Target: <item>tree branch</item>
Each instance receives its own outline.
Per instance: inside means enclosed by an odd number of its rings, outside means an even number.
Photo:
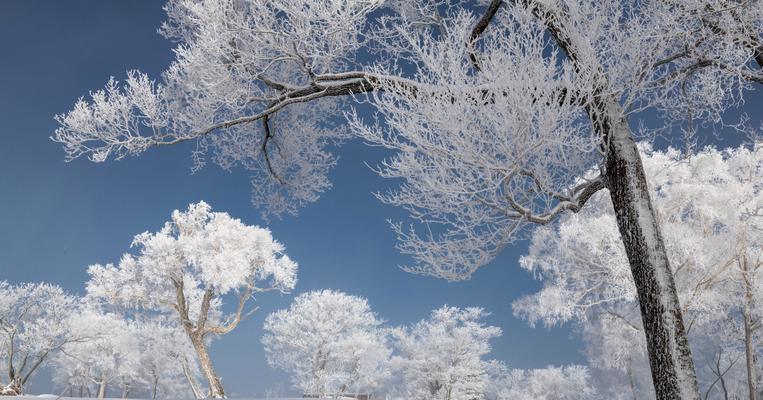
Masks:
[[[189,319],[188,310],[188,306],[187,301],[184,294],[183,283],[182,279],[178,280],[173,278],[172,282],[176,290],[176,301],[175,308],[178,312],[181,322],[183,326],[189,334],[193,332],[193,325]]]
[[[566,211],[579,212],[583,206],[591,197],[594,194],[600,190],[605,188],[604,180],[599,176],[591,180],[583,183],[572,189],[572,197],[565,197],[559,194],[554,193],[550,193],[555,199],[560,200],[558,204],[550,210],[542,214],[535,214],[531,209],[520,204],[510,195],[505,196],[512,209],[524,219],[530,222],[542,225],[545,225],[551,222],[560,214]]]
[[[277,180],[279,184],[284,185],[286,184],[284,180],[275,171],[272,165],[269,154],[268,155],[267,147],[269,140],[273,138],[270,128],[269,122],[270,116],[266,115],[262,119],[264,131],[265,133],[261,147],[261,150],[263,154],[269,173]]]
[[[212,289],[207,289],[204,294],[196,326],[197,331],[203,331],[207,321],[211,303],[212,298],[214,294]]]
[[[42,364],[46,358],[49,353],[50,350],[46,350],[40,355],[32,366],[27,372],[21,379],[21,386],[25,385],[28,380],[33,374]]]
[[[474,27],[470,35],[468,46],[469,46],[469,56],[473,66],[478,72],[480,69],[474,47],[478,38],[487,28],[496,14],[502,3],[502,0],[492,0],[487,9],[483,15]]]
[[[233,319],[226,324],[221,326],[211,326],[201,329],[202,335],[209,333],[212,333],[218,335],[223,335],[228,333],[231,331],[246,317],[243,312],[246,303],[253,293],[253,287],[251,285],[239,295],[239,302]],[[254,311],[250,311],[247,315],[249,315]]]

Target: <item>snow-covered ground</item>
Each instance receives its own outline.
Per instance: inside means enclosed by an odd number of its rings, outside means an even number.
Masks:
[[[8,398],[11,399],[11,398],[19,400],[54,400],[52,399],[61,400],[92,400],[95,398],[88,398],[68,397],[60,396],[49,394],[43,394],[39,395],[29,395],[17,396],[13,397],[9,396]],[[266,400],[305,400],[304,398],[298,397],[291,397],[287,398],[272,398]],[[266,399],[248,398],[242,398],[236,400],[264,400]],[[116,400],[118,399],[112,398],[106,398],[106,400]],[[312,400],[329,400],[327,399],[309,399]],[[185,400],[183,399],[172,399],[175,400]]]

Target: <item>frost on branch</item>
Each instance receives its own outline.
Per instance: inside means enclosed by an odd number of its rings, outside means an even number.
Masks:
[[[587,117],[566,89],[575,77],[567,61],[557,52],[549,52],[542,33],[546,29],[525,10],[515,9],[504,22],[515,29],[492,28],[481,40],[480,74],[473,74],[468,46],[453,46],[468,39],[475,21],[469,14],[461,13],[443,28],[442,36],[432,37],[425,33],[407,35],[407,49],[417,61],[415,91],[399,81],[381,79],[381,91],[371,94],[379,120],[371,125],[354,116],[352,126],[366,140],[395,150],[397,154],[378,168],[383,177],[405,179],[399,189],[379,196],[383,202],[404,207],[429,230],[425,236],[395,225],[403,252],[413,255],[417,263],[409,271],[429,274],[452,280],[468,278],[475,269],[492,260],[503,247],[518,237],[528,223],[547,223],[558,213],[579,208],[578,200],[586,188],[600,184],[590,180],[576,187],[574,177],[583,175],[600,157],[597,151],[599,139],[585,121]],[[379,69],[378,75],[388,75],[395,71]]]
[[[68,160],[81,156],[88,156],[93,162],[102,162],[112,155],[118,158],[141,153],[153,144],[151,136],[144,136],[146,131],[155,136],[168,127],[168,115],[164,97],[165,93],[163,87],[154,83],[143,73],[131,71],[122,89],[113,77],[109,80],[104,89],[90,93],[90,102],[80,98],[69,113],[56,116],[56,121],[62,126],[56,130],[54,139],[64,144]]]
[[[240,322],[257,309],[246,309],[255,294],[266,291],[289,292],[296,284],[297,265],[285,255],[283,245],[274,240],[267,229],[246,225],[225,213],[211,211],[211,207],[203,201],[189,206],[186,211],[174,211],[171,218],[158,233],[145,232],[134,237],[133,246],[138,250],[133,254],[125,254],[117,265],[94,265],[89,268],[91,278],[87,285],[88,297],[113,305],[155,312],[161,314],[174,315],[179,328],[183,330],[192,343],[202,370],[209,383],[211,397],[225,397],[224,391],[211,363],[207,350],[209,338],[226,334],[236,328]],[[224,300],[234,298],[237,305],[231,313],[223,310]]]
[[[112,303],[150,308],[167,307],[176,302],[175,283],[182,283],[191,304],[189,309],[198,312],[204,291],[209,290],[217,296],[223,296],[234,291],[247,290],[251,293],[266,290],[276,290],[287,293],[296,283],[296,264],[285,255],[283,245],[274,240],[267,229],[246,225],[225,213],[213,212],[208,204],[201,202],[190,205],[187,211],[174,211],[170,220],[156,233],[145,232],[136,236],[132,245],[138,250],[135,254],[126,253],[118,265],[94,265],[89,268],[91,279],[87,285],[89,295],[102,298]]]
[[[471,47],[475,18],[459,7],[447,7],[450,13],[438,19],[439,28],[413,30],[413,23],[406,24],[406,11],[385,25],[391,55],[389,61],[381,61],[373,71],[383,77],[400,76],[403,65],[413,65],[412,83],[397,78],[381,78],[371,102],[378,112],[376,124],[353,119],[353,129],[370,142],[396,150],[397,155],[378,168],[383,176],[405,179],[400,190],[380,196],[386,202],[405,207],[424,228],[415,231],[396,225],[401,250],[412,255],[417,263],[408,270],[453,279],[466,278],[520,235],[528,223],[545,224],[564,211],[576,211],[592,192],[604,185],[584,172],[600,165],[606,140],[589,113],[611,98],[624,112],[616,118],[634,119],[647,108],[666,112],[665,125],[684,124],[687,112],[693,120],[718,122],[722,111],[739,101],[744,90],[763,78],[752,56],[760,51],[761,8],[743,4],[735,11],[715,2],[699,1],[676,5],[664,2],[575,2],[564,7],[532,1],[502,4],[491,25]],[[556,24],[566,41],[553,43],[546,35],[549,24]],[[416,5],[400,8],[415,15]],[[575,180],[585,175],[591,182]]]
[[[121,393],[122,397],[133,395],[146,398],[173,397],[190,397],[192,393],[186,381],[199,374],[192,345],[178,324],[160,316],[142,315],[132,319],[118,313],[105,311],[102,307],[85,299],[84,307],[67,320],[67,329],[81,339],[66,344],[63,350],[53,358],[53,380],[57,387],[71,397],[77,395],[81,397],[106,396],[110,393]]]
[[[723,151],[707,148],[686,158],[677,150],[657,151],[642,145],[643,158],[672,266],[694,356],[702,391],[720,394],[719,378],[723,379],[728,391],[746,397],[748,381],[758,388],[757,377],[763,367],[759,365],[761,342],[759,327],[763,313],[760,296],[763,291],[763,263],[760,255],[763,244],[760,215],[763,208],[763,194],[760,183],[763,178],[763,151],[758,145],[751,148],[740,147]],[[628,262],[614,222],[614,213],[604,191],[590,200],[593,207],[563,218],[558,225],[540,228],[533,233],[529,253],[521,258],[521,265],[545,283],[543,289],[514,303],[515,313],[527,319],[531,324],[542,323],[551,326],[573,321],[585,339],[588,357],[599,379],[609,382],[615,392],[625,389],[629,398],[653,396],[638,301]],[[752,375],[745,372],[745,361],[749,358]],[[747,343],[752,350],[745,354]]]
[[[175,50],[176,59],[155,85],[144,73],[131,72],[121,88],[112,78],[104,90],[93,92],[88,100],[80,99],[72,110],[56,117],[60,125],[52,139],[63,144],[69,158],[85,156],[96,162],[138,154],[152,147],[195,141],[197,146],[193,154],[197,169],[210,159],[224,168],[240,166],[253,172],[254,203],[272,214],[292,213],[330,187],[326,175],[336,159],[329,149],[348,135],[336,122],[338,101],[331,98],[304,104],[321,96],[334,84],[328,82],[317,85],[317,76],[346,68],[364,42],[360,36],[366,15],[381,4],[376,0],[358,0],[339,3],[317,0],[306,2],[280,1],[264,2],[172,0],[166,4],[169,20],[163,27],[164,34],[179,42]]]
[[[12,285],[5,281],[0,281],[0,365],[6,373],[0,383],[0,395],[20,395],[24,393],[25,386],[36,373],[48,364],[50,358],[57,353],[69,342],[81,339],[76,333],[67,329],[67,321],[77,308],[77,299],[63,291],[59,286],[42,283],[28,283]]]
[[[489,390],[491,373],[500,366],[498,362],[483,359],[491,350],[490,340],[501,335],[501,329],[494,326],[487,326],[481,321],[489,314],[480,308],[460,308],[444,306],[433,311],[430,317],[408,328],[397,329],[394,333],[398,353],[391,362],[402,374],[402,393],[404,398],[468,400],[482,397]]]
[[[371,310],[365,299],[329,290],[306,293],[296,297],[290,308],[272,313],[265,320],[263,341],[269,365],[289,372],[294,386],[306,395],[325,397],[357,393],[370,394],[380,390],[390,377],[388,361],[391,351],[388,346],[382,323]]]
[[[332,146],[349,136],[338,117],[349,101],[364,100],[346,95],[375,91],[383,92],[371,100],[380,112],[382,128],[395,139],[359,126],[354,132],[376,143],[398,148],[397,139],[408,142],[403,152],[417,151],[422,167],[384,172],[407,179],[411,188],[425,182],[430,187],[450,171],[424,161],[450,154],[467,155],[481,145],[494,149],[482,158],[466,160],[471,169],[453,168],[454,184],[428,199],[409,193],[394,203],[417,209],[413,216],[440,227],[432,237],[401,233],[404,251],[417,253],[415,270],[458,280],[488,261],[520,231],[516,219],[543,222],[581,202],[571,186],[583,160],[591,168],[601,159],[594,153],[603,138],[593,132],[588,112],[605,95],[617,101],[628,119],[649,108],[665,111],[665,125],[680,124],[687,117],[718,122],[724,109],[741,101],[744,90],[763,79],[757,64],[763,63],[759,34],[763,15],[757,1],[730,7],[722,1],[658,2],[574,2],[563,7],[532,1],[501,4],[488,28],[475,36],[474,26],[484,10],[467,1],[303,1],[171,0],[166,5],[168,20],[161,29],[167,37],[178,42],[175,61],[155,84],[143,73],[131,72],[121,88],[112,80],[89,100],[80,100],[71,112],[57,116],[60,126],[53,139],[63,144],[69,157],[87,156],[96,161],[140,153],[149,147],[194,141],[196,168],[211,160],[226,168],[240,166],[252,172],[253,203],[274,214],[293,213],[331,187],[326,174],[335,161]],[[510,205],[502,195],[499,202],[474,203],[475,198],[497,191],[507,177],[515,178]],[[548,24],[562,18],[564,35],[576,44],[570,49],[548,37]],[[479,135],[461,153],[460,142],[435,144],[436,138],[456,132]],[[454,197],[472,210],[466,216],[437,208]],[[446,259],[441,272],[430,265],[436,257]],[[387,126],[391,113],[407,112]],[[482,249],[466,244],[478,240],[487,242]],[[433,142],[414,140],[424,132]],[[433,174],[431,182],[412,174]]]
[[[333,161],[326,145],[346,136],[342,130],[332,129],[336,109],[347,107],[342,100],[372,103],[379,124],[351,114],[352,132],[397,154],[379,168],[384,176],[403,179],[402,188],[382,196],[387,202],[405,207],[423,227],[415,232],[398,228],[402,250],[416,259],[410,271],[463,280],[523,233],[525,224],[547,224],[562,213],[579,210],[592,194],[607,185],[618,207],[620,228],[638,233],[624,238],[638,279],[648,337],[660,397],[698,396],[678,303],[658,225],[652,208],[631,127],[644,115],[657,111],[666,129],[701,122],[721,123],[725,109],[742,101],[751,85],[763,83],[762,8],[758,0],[731,4],[721,0],[659,1],[504,1],[481,32],[474,3],[451,0],[400,2],[306,0],[302,1],[177,0],[169,3],[165,34],[179,41],[175,61],[154,91],[167,120],[165,130],[163,116],[148,123],[134,100],[113,102],[116,111],[103,120],[91,112],[94,102],[82,103],[72,122],[63,122],[54,139],[62,142],[71,154],[119,155],[191,140],[198,142],[197,163],[209,156],[227,166],[248,163],[255,167],[255,203],[268,205],[277,212],[292,212],[327,188],[326,172]],[[309,103],[314,107],[306,129],[277,131],[291,124],[277,120],[290,110]],[[588,171],[601,172],[601,178],[584,175]],[[656,307],[668,313],[649,313]]]
[[[85,339],[68,343],[54,359],[54,380],[59,387],[89,392],[92,387],[94,394],[99,398],[104,398],[110,385],[123,390],[136,380],[140,367],[139,350],[140,345],[136,324],[115,313],[107,313],[93,307],[87,307],[71,317],[67,322],[67,329]]]

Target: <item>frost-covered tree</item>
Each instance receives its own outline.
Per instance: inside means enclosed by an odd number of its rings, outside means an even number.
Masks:
[[[86,298],[81,311],[72,315],[66,322],[66,329],[79,339],[64,345],[52,362],[54,382],[65,392],[82,397],[106,397],[109,389],[123,398],[133,395],[145,396],[150,398],[185,397],[192,393],[197,399],[204,396],[194,383],[199,373],[195,353],[187,336],[177,323],[161,316],[150,318],[133,319],[119,313],[105,311],[99,305],[88,302]]]
[[[190,340],[202,371],[209,385],[210,397],[225,397],[224,390],[214,369],[208,351],[208,339],[230,333],[250,312],[246,307],[255,294],[267,291],[287,292],[295,286],[297,265],[285,255],[283,245],[274,240],[267,229],[247,225],[225,213],[213,212],[208,204],[200,202],[190,205],[186,211],[174,211],[171,219],[156,233],[146,232],[135,236],[133,245],[138,251],[125,254],[117,265],[94,265],[89,268],[90,279],[87,285],[88,297],[95,299],[101,299],[113,305],[174,314]],[[227,313],[222,309],[226,297],[235,297],[237,302],[234,312]]]
[[[33,375],[48,363],[50,358],[69,342],[75,341],[80,337],[75,333],[67,329],[67,321],[77,308],[77,299],[58,286],[44,283],[25,283],[13,285],[5,281],[0,281],[0,364],[5,372],[7,380],[0,378],[0,395],[18,395],[23,394],[25,386]]]
[[[139,347],[133,350],[139,352],[139,375],[138,382],[152,399],[173,397],[178,398],[186,397],[190,394],[199,399],[204,396],[197,382],[197,378],[200,373],[194,349],[187,335],[177,321],[162,315],[154,317],[143,317],[136,322],[139,340]]]
[[[763,368],[759,363],[763,339],[758,331],[763,313],[763,267],[763,222],[760,218],[763,207],[763,148],[756,146],[752,148],[742,147],[720,151],[710,147],[689,156],[674,150],[658,151],[642,146],[644,165],[652,188],[655,207],[663,232],[696,361],[703,394],[754,399],[760,388],[757,380]],[[625,251],[612,222],[616,218],[603,193],[597,194],[590,201],[597,206],[564,218],[558,225],[536,230],[533,235],[529,253],[520,260],[521,265],[544,281],[544,288],[539,292],[521,299],[514,304],[515,312],[533,323],[540,322],[551,325],[574,320],[587,343],[589,359],[593,366],[620,372],[620,378],[631,390],[619,390],[611,374],[605,374],[606,385],[627,398],[654,396],[650,386],[643,329],[635,285],[632,280]]]
[[[599,398],[592,384],[588,368],[581,366],[551,367],[527,370],[515,369],[501,372],[497,377],[491,380],[487,400],[512,400],[516,399],[547,400],[566,400],[587,399],[591,400]]]
[[[352,133],[397,152],[379,171],[385,176],[405,179],[402,188],[381,198],[404,207],[427,228],[424,235],[398,227],[402,250],[416,259],[412,271],[461,280],[492,259],[530,224],[547,224],[562,213],[579,211],[595,192],[607,187],[641,304],[644,331],[656,391],[660,399],[698,398],[696,379],[671,269],[631,126],[645,110],[658,111],[667,127],[678,127],[685,119],[721,122],[727,108],[741,102],[751,85],[763,83],[763,9],[759,1],[699,0],[512,1],[398,0],[299,1],[169,0],[163,33],[178,42],[175,60],[157,83],[141,72],[130,72],[124,86],[111,79],[106,88],[78,101],[70,112],[57,116],[60,125],[53,138],[64,145],[68,158],[86,156],[97,162],[141,153],[149,148],[196,141],[196,166],[210,159],[225,168],[241,166],[253,172],[253,201],[274,213],[293,212],[331,186],[326,176],[335,159],[330,146]],[[371,122],[360,113],[349,112],[349,131],[338,126],[347,102],[368,100],[377,120]],[[599,173],[581,178],[593,166]]]
[[[395,342],[398,353],[393,359],[392,364],[401,372],[404,398],[422,400],[471,400],[484,398],[488,388],[490,377],[501,366],[497,362],[483,358],[491,351],[490,340],[501,335],[500,327],[486,326],[482,320],[489,314],[480,308],[460,308],[444,306],[432,312],[430,317],[415,324],[409,328],[398,329],[394,331]]]
[[[82,340],[67,342],[53,360],[54,380],[63,389],[79,390],[81,394],[93,395],[98,398],[105,398],[109,387],[115,388],[123,399],[128,396],[131,387],[138,378],[140,365],[140,343],[136,324],[116,313],[104,312],[98,308],[86,305],[81,311],[71,316],[66,322],[66,328]]]
[[[371,394],[380,389],[390,376],[388,363],[391,353],[382,323],[372,311],[366,299],[330,290],[323,290],[305,293],[297,297],[289,308],[272,313],[266,318],[264,326],[265,334],[262,339],[270,366],[288,371],[295,387],[307,395],[322,397],[350,394]]]

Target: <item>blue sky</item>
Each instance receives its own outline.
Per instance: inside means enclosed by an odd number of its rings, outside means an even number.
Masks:
[[[143,1],[21,0],[0,2],[0,252],[0,279],[12,282],[47,281],[82,294],[88,264],[116,262],[138,232],[158,229],[173,210],[203,199],[219,211],[226,211],[250,224],[267,225],[251,205],[248,175],[243,171],[226,172],[211,166],[191,176],[190,145],[149,151],[141,157],[96,164],[81,159],[66,164],[61,146],[48,139],[57,125],[52,116],[69,110],[77,98],[103,86],[111,75],[123,80],[127,69],[140,69],[156,77],[172,60],[171,44],[155,32],[164,17],[161,1]],[[498,259],[476,273],[470,281],[454,283],[407,274],[396,267],[407,261],[394,250],[395,239],[385,220],[404,218],[402,211],[381,204],[370,194],[389,186],[364,165],[380,160],[380,151],[352,141],[341,150],[342,158],[332,174],[334,188],[296,216],[270,222],[274,237],[286,245],[288,254],[300,264],[299,283],[293,295],[264,294],[257,298],[261,311],[212,346],[214,362],[230,396],[261,395],[265,389],[288,378],[267,366],[260,342],[262,320],[267,313],[288,306],[294,295],[314,289],[332,288],[367,297],[375,311],[391,324],[407,324],[422,318],[440,305],[481,306],[492,312],[489,322],[502,328],[505,334],[494,342],[493,356],[516,368],[583,362],[580,343],[568,328],[532,328],[512,316],[510,303],[521,295],[535,291],[540,285],[518,267],[517,259],[526,249],[526,243],[507,248]],[[33,383],[32,392],[52,391],[44,373]],[[760,99],[751,105],[753,111],[761,105]]]

